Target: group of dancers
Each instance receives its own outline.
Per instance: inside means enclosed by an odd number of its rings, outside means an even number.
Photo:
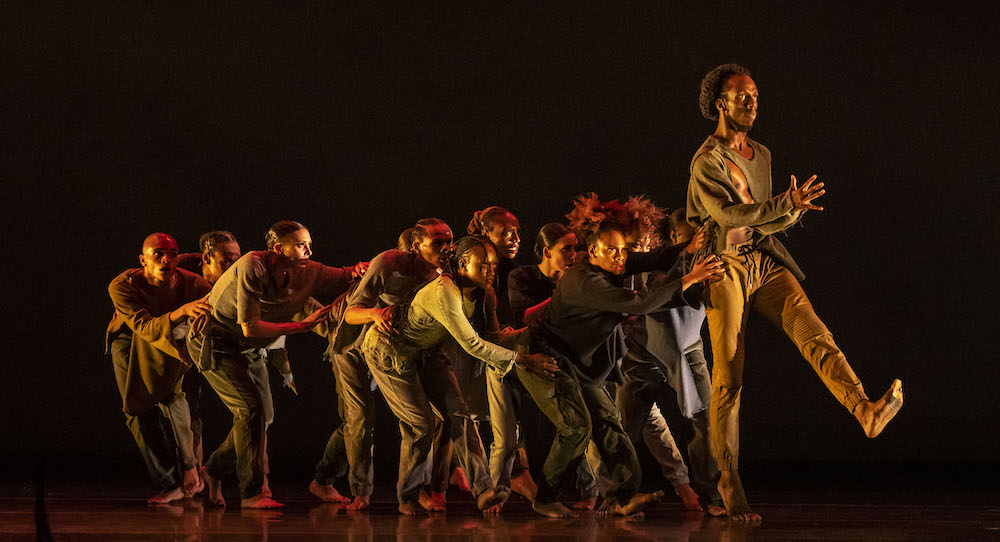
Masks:
[[[745,330],[751,308],[785,331],[837,400],[856,417],[867,437],[876,437],[903,405],[902,383],[896,379],[882,397],[873,402],[801,289],[802,272],[775,235],[797,223],[826,191],[814,176],[773,196],[769,150],[747,136],[757,116],[758,91],[748,69],[729,63],[715,68],[702,79],[700,108],[716,127],[692,158],[686,205],[668,214],[643,196],[608,201],[591,194],[577,198],[566,222],[545,224],[533,245],[538,264],[518,265],[521,229],[516,215],[496,205],[476,212],[459,240],[442,220],[425,217],[400,235],[396,247],[350,267],[329,267],[313,260],[311,231],[295,221],[278,221],[266,233],[266,249],[242,254],[235,236],[224,230],[204,234],[197,254],[181,254],[174,238],[157,232],[144,239],[137,268],[122,272],[108,287],[116,311],[108,328],[107,342],[128,425],[158,492],[149,503],[169,503],[206,490],[208,504],[225,506],[221,482],[236,475],[243,508],[278,508],[268,484],[267,430],[274,417],[267,366],[276,367],[288,386],[295,388],[284,346],[286,335],[313,332],[325,337],[336,386],[340,424],[329,439],[308,490],[318,498],[357,510],[368,508],[373,490],[373,438],[376,389],[398,420],[401,439],[396,489],[399,512],[410,515],[444,511],[450,482],[470,490],[483,514],[499,514],[512,491],[521,494],[542,516],[571,517],[600,503],[602,513],[630,516],[661,500],[664,492],[640,493],[642,474],[635,446],[647,446],[687,509],[747,522],[761,519],[750,508],[738,474],[739,429]],[[199,396],[209,386],[233,414],[233,425],[224,442],[203,463]],[[547,417],[555,434],[542,467],[529,469],[524,442],[546,438],[533,413]],[[686,464],[661,411],[673,407],[691,424]],[[713,361],[710,373],[701,338],[706,320]],[[478,424],[488,422],[494,441],[486,453]],[[342,496],[333,483],[346,475],[351,496]],[[562,502],[570,492],[580,496],[570,507]]]

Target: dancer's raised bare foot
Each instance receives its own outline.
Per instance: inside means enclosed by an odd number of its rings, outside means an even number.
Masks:
[[[735,521],[755,523],[761,521],[761,516],[753,512],[750,508],[739,476],[736,470],[722,470],[718,486],[719,492],[723,499],[727,513],[731,520]]]
[[[484,512],[497,506],[502,506],[509,494],[504,490],[499,490],[495,488],[489,488],[477,496],[477,507]],[[495,512],[499,512],[498,508]]]
[[[226,504],[222,490],[221,482],[210,476],[207,472],[206,467],[201,467],[201,477],[208,489],[208,504],[211,506],[226,506]]]
[[[400,503],[398,507],[399,512],[407,516],[411,516],[426,515],[428,512],[419,502],[408,502]]]
[[[471,492],[471,486],[466,475],[461,467],[457,467],[452,471],[449,483],[464,492]]]
[[[535,511],[544,516],[554,518],[575,518],[579,517],[578,514],[566,507],[561,502],[545,503],[536,502],[533,503],[532,507]]]
[[[854,410],[854,415],[862,427],[867,437],[874,438],[878,436],[903,406],[903,388],[902,383],[899,379],[895,379],[889,389],[882,398],[875,402],[866,400],[859,403]]]
[[[245,498],[241,500],[241,507],[244,509],[270,509],[283,507],[284,505],[261,493],[250,498]]]
[[[324,485],[313,479],[309,486],[309,492],[316,496],[325,502],[344,504],[350,503],[351,499],[342,495],[331,485]]]
[[[178,487],[170,490],[163,491],[154,496],[147,499],[147,503],[153,505],[159,505],[171,503],[180,500],[184,498],[184,493],[182,488]]]
[[[662,491],[648,493],[636,493],[626,504],[616,503],[603,511],[604,515],[614,515],[630,517],[639,515],[647,508],[661,501],[664,495]]]
[[[511,490],[523,496],[530,502],[534,503],[537,492],[537,486],[528,470],[524,468],[518,475],[511,478]]]
[[[428,513],[442,513],[446,511],[446,501],[444,492],[440,492],[428,493],[422,490],[417,501]]]
[[[597,500],[597,496],[592,496],[590,497],[582,498],[573,505],[573,510],[587,511],[592,510],[595,508]]]
[[[690,511],[700,512],[704,511],[698,500],[698,496],[690,486],[689,484],[683,484],[674,488],[676,493],[682,500],[685,510]]]
[[[354,511],[359,511],[369,508],[370,496],[355,496],[353,500],[346,507],[347,510]]]

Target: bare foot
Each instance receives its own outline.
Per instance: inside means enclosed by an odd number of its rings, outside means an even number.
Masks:
[[[876,402],[868,401],[862,401],[854,408],[854,415],[861,425],[867,437],[874,438],[878,436],[903,406],[903,388],[902,383],[899,379],[895,379],[886,394]]]
[[[504,504],[500,503],[483,510],[482,511],[484,517],[492,518],[499,517],[502,512]]]
[[[262,495],[263,495],[269,498],[273,496],[271,491],[269,487],[269,482],[267,474],[265,473],[262,484]]]
[[[725,508],[716,504],[710,504],[706,507],[705,511],[709,516],[714,517],[718,517],[725,516],[726,512]]]
[[[428,512],[433,513],[442,513],[446,511],[445,492],[427,494],[429,493],[421,491],[417,502]]]
[[[227,506],[224,498],[220,481],[208,475],[206,468],[202,466],[201,471],[201,477],[208,489],[208,504],[211,506]]]
[[[752,523],[760,522],[762,518],[750,509],[740,478],[736,470],[722,470],[718,486],[719,492],[722,497],[728,514],[731,520],[736,521]]]
[[[682,500],[685,510],[690,511],[702,512],[703,510],[698,500],[698,496],[690,486],[689,484],[682,484],[682,485],[675,487],[675,492]]]
[[[593,496],[584,498],[574,503],[573,508],[574,510],[587,511],[592,510],[595,508],[597,500],[597,496]]]
[[[604,512],[606,514],[624,516],[628,517],[639,516],[647,508],[661,501],[664,495],[662,491],[658,491],[651,493],[637,493],[625,504],[616,503]]]
[[[471,492],[471,486],[466,475],[461,467],[457,467],[452,471],[449,483],[454,486],[458,487],[462,491],[467,492]]]
[[[200,478],[197,466],[190,469],[184,472],[182,486],[185,496],[189,497],[199,492],[204,488],[204,484]]]
[[[183,489],[179,487],[169,490],[163,491],[154,496],[147,499],[147,503],[153,505],[158,505],[171,503],[183,499],[184,495]]]
[[[554,518],[577,518],[578,514],[574,512],[559,502],[547,503],[540,503],[536,501],[533,503],[532,508],[537,512],[544,516]]]
[[[241,507],[245,509],[268,509],[284,507],[285,506],[262,493],[250,498],[245,498],[241,500]]]
[[[309,486],[309,492],[321,499],[322,501],[327,502],[345,504],[350,503],[352,500],[339,493],[332,485],[323,485],[314,479]]]
[[[528,470],[524,469],[516,476],[511,478],[511,490],[523,496],[530,502],[534,503],[537,492],[537,486]]]
[[[357,496],[347,505],[346,509],[352,511],[358,511],[367,509],[369,506],[370,496]]]
[[[420,503],[408,502],[400,503],[398,507],[398,511],[402,514],[409,516],[414,516],[423,515],[427,514],[427,512]]]
[[[502,506],[508,495],[507,491],[490,488],[480,493],[477,499],[477,507],[481,510],[485,511],[496,506]]]

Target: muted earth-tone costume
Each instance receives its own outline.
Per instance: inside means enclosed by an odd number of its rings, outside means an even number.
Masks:
[[[233,415],[233,426],[224,442],[212,455],[205,465],[208,475],[220,479],[235,471],[239,479],[241,498],[249,498],[260,494],[266,467],[266,442],[265,433],[270,394],[265,358],[259,351],[274,342],[275,338],[248,338],[243,335],[241,324],[251,324],[259,321],[274,322],[288,322],[301,317],[312,295],[334,297],[346,290],[354,267],[332,268],[310,260],[295,261],[277,276],[272,270],[278,268],[282,255],[268,251],[247,252],[225,272],[213,288],[208,302],[212,305],[212,323],[203,334],[188,333],[188,347],[206,380],[217,393]]]
[[[154,484],[159,491],[174,489],[180,485],[183,476],[179,469],[188,470],[197,466],[188,406],[182,388],[182,379],[190,364],[183,341],[182,328],[170,322],[169,313],[182,305],[203,297],[211,287],[201,276],[178,269],[163,286],[153,286],[147,282],[141,269],[129,269],[111,281],[108,291],[116,310],[106,330],[107,352],[111,357],[127,426],[135,439]]]
[[[490,369],[505,374],[514,368],[515,352],[485,340],[474,329],[470,319],[482,304],[466,298],[449,275],[441,275],[417,291],[408,305],[397,305],[396,310],[406,310],[393,332],[399,335],[392,337],[374,327],[368,328],[362,348],[365,359],[389,406],[399,419],[401,438],[397,496],[400,503],[415,502],[421,490],[430,487],[433,467],[432,448],[436,411],[450,427],[449,434],[462,467],[470,479],[473,495],[478,495],[493,486],[479,435],[449,362],[437,347],[448,336],[452,336],[465,352],[485,362]]]
[[[551,380],[519,370],[518,376],[539,407],[556,426],[557,436],[543,468],[544,476],[539,482],[538,501],[545,503],[558,501],[562,491],[571,486],[581,459],[592,437],[613,482],[606,497],[613,502],[627,502],[638,490],[641,479],[639,464],[632,444],[622,425],[617,407],[604,386],[609,376],[616,381],[621,382],[618,361],[626,354],[621,324],[625,314],[644,314],[666,307],[689,303],[679,281],[641,292],[636,292],[623,287],[623,277],[611,274],[586,261],[575,265],[562,277],[538,326],[531,329],[531,352],[550,354],[562,369]],[[629,256],[623,276],[672,265],[681,248],[667,248],[650,254]]]
[[[356,496],[370,496],[374,488],[374,473],[372,465],[372,451],[375,414],[372,378],[361,348],[367,331],[373,324],[357,325],[349,324],[341,319],[334,332],[327,352],[333,365],[341,414],[343,442],[349,464],[348,476],[352,494]],[[416,287],[426,283],[439,275],[436,269],[430,268],[418,254],[392,249],[381,253],[371,260],[368,269],[344,301],[344,311],[353,308],[383,308],[396,304]],[[316,469],[316,480],[321,483],[331,483],[336,473],[339,438],[336,431],[332,436]]]
[[[719,472],[710,451],[707,407],[710,394],[710,376],[701,341],[701,329],[705,319],[703,305],[694,307],[687,305],[632,318],[625,327],[629,351],[622,363],[625,382],[618,390],[616,401],[623,418],[625,428],[635,443],[640,434],[661,466],[664,475],[675,487],[687,482],[710,503],[722,502],[717,487]],[[676,395],[676,404],[684,418],[691,420],[692,435],[687,447],[689,464],[685,465],[660,409],[673,407],[666,385],[673,388]],[[693,260],[685,253],[670,272],[656,271],[632,277],[637,288],[654,288],[681,277],[689,271]]]
[[[721,470],[738,469],[739,437],[739,414],[745,357],[744,339],[749,312],[753,309],[787,334],[833,395],[850,413],[866,396],[862,385],[826,327],[818,317],[799,283],[805,277],[785,248],[773,235],[787,229],[798,221],[802,213],[795,211],[789,192],[772,197],[770,151],[748,137],[746,143],[754,153],[748,160],[711,135],[697,152],[692,160],[687,202],[687,217],[693,223],[704,224],[714,240],[710,249],[727,264],[723,280],[708,284],[704,296],[714,358],[711,400],[712,451]],[[749,240],[733,243],[734,233],[749,232]],[[747,180],[745,192],[736,185],[739,172]]]

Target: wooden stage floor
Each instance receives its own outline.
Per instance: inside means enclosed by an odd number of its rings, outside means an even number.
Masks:
[[[326,540],[467,541],[614,540],[699,541],[787,540],[826,541],[1000,540],[1000,507],[978,498],[944,500],[954,503],[931,505],[912,502],[859,503],[858,495],[824,493],[819,503],[810,496],[782,494],[781,500],[758,500],[755,509],[765,518],[759,526],[743,526],[730,521],[684,512],[678,503],[668,501],[649,510],[643,520],[601,518],[590,512],[570,521],[543,518],[531,511],[527,503],[515,496],[499,518],[479,517],[469,495],[452,495],[447,516],[408,518],[398,516],[390,499],[376,500],[372,511],[349,513],[339,506],[318,503],[306,494],[287,495],[285,508],[278,511],[240,511],[237,506],[224,510],[203,507],[200,500],[165,506],[147,506],[139,495],[109,495],[100,489],[90,492],[82,490],[48,496],[44,508],[53,541],[165,541],[313,541]],[[0,541],[46,540],[36,537],[36,499],[25,495],[0,498]]]

